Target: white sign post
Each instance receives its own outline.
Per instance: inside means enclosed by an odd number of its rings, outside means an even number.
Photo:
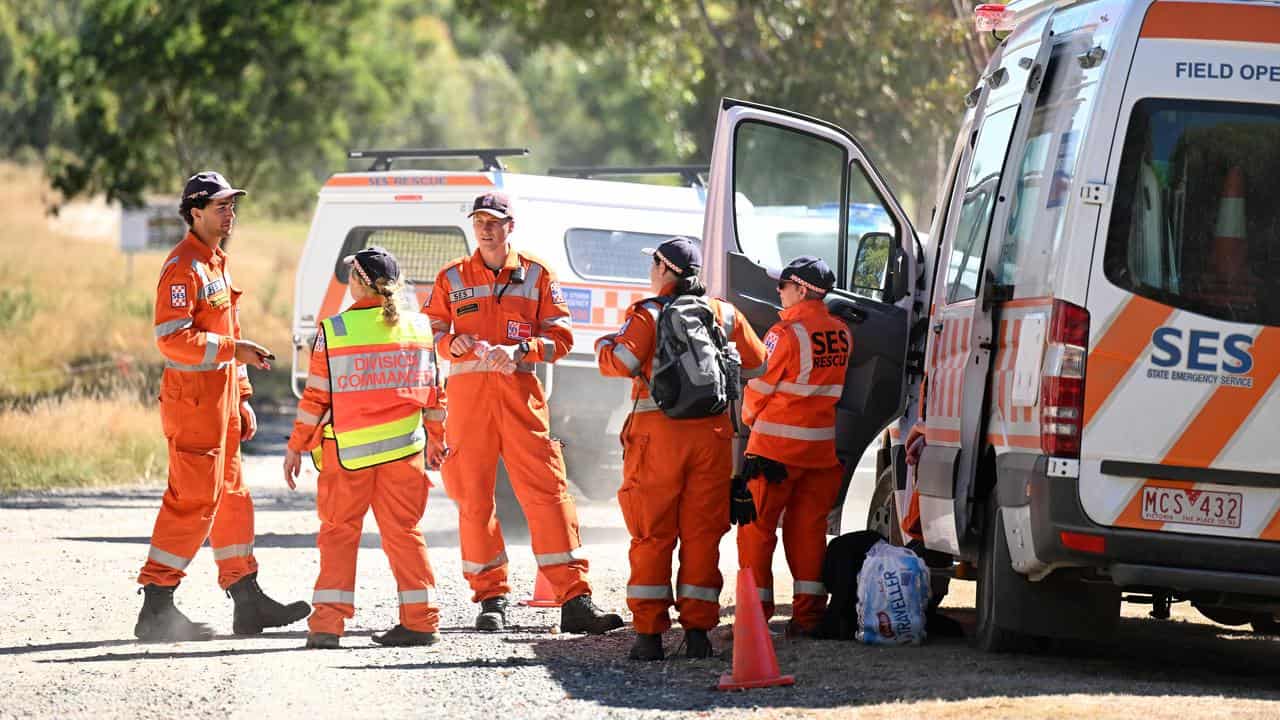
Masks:
[[[139,208],[122,209],[120,243],[120,247],[127,259],[126,282],[131,281],[134,253],[168,250],[181,241],[187,231],[187,227],[171,202],[152,202]]]

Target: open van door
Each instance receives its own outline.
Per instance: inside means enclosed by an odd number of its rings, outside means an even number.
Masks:
[[[850,325],[854,347],[837,413],[837,453],[845,467],[845,488],[866,447],[894,419],[901,415],[906,405],[906,362],[917,259],[915,230],[854,137],[837,126],[788,111],[726,98],[719,114],[712,156],[703,234],[704,275],[710,292],[733,303],[762,335],[778,318],[779,302],[775,283],[765,272],[801,255],[821,256],[837,274],[837,289],[826,297],[827,306]]]

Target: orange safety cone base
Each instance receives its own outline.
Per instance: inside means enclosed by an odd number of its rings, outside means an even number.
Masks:
[[[734,690],[793,685],[795,680],[794,676],[781,674],[779,668],[770,633],[752,571],[749,567],[739,569],[736,597],[737,601],[734,626],[733,672],[722,675],[717,686],[719,690]]]
[[[557,601],[555,592],[550,582],[540,570],[536,577],[533,597],[519,601],[519,605],[528,607],[545,608],[560,607],[561,603]]]
[[[794,685],[795,679],[793,675],[786,675],[756,680],[734,681],[732,673],[725,673],[721,677],[717,686],[718,690],[739,690],[778,686]]]

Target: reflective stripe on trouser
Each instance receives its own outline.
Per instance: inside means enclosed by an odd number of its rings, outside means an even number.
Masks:
[[[316,542],[320,553],[320,570],[313,597],[314,611],[308,622],[311,631],[342,635],[345,621],[353,617],[356,565],[365,514],[372,507],[381,538],[381,544],[396,580],[400,605],[400,623],[412,630],[428,632],[438,629],[438,613],[433,590],[435,583],[422,533],[418,526],[424,514],[430,488],[421,454],[369,468],[354,471],[342,469],[337,462],[335,443],[331,438],[323,441],[323,467],[317,483],[317,511],[322,523]]]
[[[839,493],[843,469],[836,465],[825,468],[809,468],[787,467],[788,478],[781,484],[769,484],[761,477],[751,480],[749,486],[756,503],[758,518],[755,522],[739,528],[737,541],[740,567],[751,567],[760,589],[766,617],[771,616],[774,608],[773,597],[772,557],[777,541],[777,528],[781,515],[782,539],[787,562],[794,580],[793,618],[800,627],[813,628],[820,623],[826,607],[826,594],[821,579],[826,543],[827,516]]]
[[[625,427],[623,482],[617,497],[632,539],[629,555],[631,569],[626,601],[634,616],[633,625],[638,633],[661,633],[671,626],[668,608],[675,604],[681,625],[688,629],[711,629],[718,623],[720,590],[723,582],[718,566],[720,540],[729,528],[727,505],[729,476],[732,472],[730,423],[727,416],[675,421],[660,413],[636,413]],[[674,598],[671,587],[673,552],[679,542],[679,563]]]
[[[473,602],[509,593],[504,537],[496,515],[494,494],[499,455],[507,469],[511,485],[527,519],[534,554],[542,559],[538,565],[562,601],[591,591],[587,579],[588,562],[581,555],[576,506],[568,492],[563,458],[558,444],[551,440],[544,393],[535,375],[529,374],[466,373],[450,376],[448,387],[450,406],[445,431],[451,453],[441,470],[446,490],[458,506],[461,551],[465,576],[473,590]]]
[[[254,537],[253,502],[247,487],[243,486],[239,448],[240,432],[238,385],[232,365],[220,370],[177,377],[177,371],[166,370],[162,379],[160,410],[163,431],[168,441],[168,485],[154,526],[148,555],[137,582],[171,587],[181,581],[187,567],[207,538],[213,547],[220,587],[225,588],[258,569],[252,550]],[[199,403],[179,402],[180,396],[198,392]]]

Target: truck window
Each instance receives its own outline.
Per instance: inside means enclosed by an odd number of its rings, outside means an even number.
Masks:
[[[960,210],[960,215],[952,243],[947,272],[948,302],[957,302],[975,298],[987,239],[993,214],[1003,166],[1018,108],[1012,105],[987,117],[983,122],[972,159]]]
[[[1280,326],[1280,183],[1280,107],[1272,105],[1169,99],[1144,99],[1134,106],[1125,137],[1104,258],[1105,276],[1119,287],[1168,305],[1221,320]]]
[[[568,259],[571,267],[576,274],[585,279],[646,284],[652,259],[642,253],[642,249],[655,247],[674,235],[643,233],[617,230],[572,228],[566,232],[565,239]]]
[[[437,227],[381,227],[359,226],[349,230],[335,264],[335,275],[340,282],[347,282],[349,267],[342,262],[342,258],[374,245],[384,247],[397,258],[405,281],[416,284],[433,284],[440,269],[449,261],[468,254],[465,234],[460,227],[441,226]]]

